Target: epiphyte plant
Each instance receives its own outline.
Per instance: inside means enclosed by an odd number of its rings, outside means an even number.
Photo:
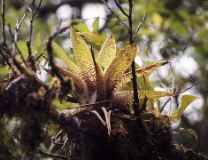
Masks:
[[[94,55],[87,44],[82,37],[80,33],[77,32],[73,29],[71,29],[70,33],[75,61],[70,58],[65,52],[56,42],[52,41],[52,47],[57,56],[63,60],[68,68],[64,68],[57,65],[56,66],[60,73],[66,78],[71,80],[73,88],[71,94],[77,101],[80,105],[89,104],[106,101],[110,102],[112,107],[119,107],[116,109],[121,109],[130,110],[129,107],[133,97],[133,92],[129,89],[124,91],[123,86],[131,81],[131,72],[127,72],[127,71],[135,57],[138,48],[136,44],[129,45],[120,51],[120,53],[117,53],[116,43],[112,35],[108,36],[102,45],[98,55]],[[148,100],[155,99],[166,96],[173,96],[173,94],[168,92],[157,91],[151,90],[139,90],[139,95],[138,95],[141,100],[148,99]],[[155,70],[155,69],[168,63],[168,61],[160,61],[152,64],[144,68],[136,70],[137,77],[141,77],[150,73]]]

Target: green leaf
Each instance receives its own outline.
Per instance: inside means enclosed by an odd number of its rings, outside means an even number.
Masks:
[[[93,31],[91,32],[95,33],[98,33],[99,27],[99,17],[97,17],[93,23]]]
[[[21,41],[21,40],[17,42],[17,45],[22,53],[23,57],[26,59],[27,59],[29,55],[28,50],[27,43],[25,41]],[[36,51],[34,47],[31,47],[32,54],[35,54],[35,50]]]
[[[8,66],[3,66],[1,67],[0,68],[0,75],[4,75],[8,74],[9,70]]]
[[[79,32],[79,36],[80,35],[89,43],[98,47],[100,47],[102,45],[106,38],[106,36],[93,33],[87,32]]]
[[[70,71],[78,75],[80,71],[79,72],[79,67],[74,63],[73,62],[67,55],[65,51],[55,42],[53,40],[52,45],[52,47],[55,53],[58,57],[59,58],[66,64],[69,70]]]
[[[108,37],[103,44],[97,58],[97,62],[100,67],[104,72],[104,74],[115,57],[116,55],[116,43],[112,35]]]
[[[89,32],[89,30],[88,26],[84,23],[78,23],[75,27],[75,29],[81,32]]]
[[[18,40],[17,45],[22,53],[24,58],[27,59],[29,54],[28,55],[28,50],[27,45],[25,41],[19,41]]]
[[[194,101],[198,98],[192,95],[183,95],[181,99],[181,101],[178,108],[175,112],[172,113],[170,117],[171,121],[175,121],[179,120],[179,119],[183,113],[186,108]]]
[[[82,77],[84,80],[92,90],[95,88],[96,84],[96,73],[93,60],[91,54],[91,52],[87,44],[86,43],[79,34],[77,34],[72,28],[70,32],[73,47],[74,55],[80,69],[82,73]]]
[[[35,38],[35,42],[34,40],[35,44],[36,45],[34,46],[39,47],[42,45],[41,37],[41,34],[39,33],[38,32]]]

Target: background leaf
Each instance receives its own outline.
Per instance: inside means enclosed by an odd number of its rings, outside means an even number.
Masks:
[[[175,112],[172,113],[170,117],[172,121],[176,121],[179,120],[179,119],[183,113],[186,108],[195,100],[198,98],[192,95],[183,95],[181,99],[180,104],[178,108]]]
[[[97,17],[93,23],[93,31],[91,32],[95,33],[98,33],[99,27],[99,17]]]
[[[59,58],[65,63],[70,71],[76,74],[80,73],[79,72],[79,69],[77,65],[73,63],[73,61],[68,57],[66,52],[55,42],[53,40],[52,45],[52,47],[55,53],[58,57]]]

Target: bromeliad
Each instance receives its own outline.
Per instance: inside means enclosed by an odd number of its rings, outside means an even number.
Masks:
[[[71,80],[73,88],[71,95],[76,98],[78,103],[81,105],[96,103],[103,101],[110,100],[111,102],[111,106],[120,109],[125,109],[129,110],[129,107],[133,97],[133,92],[130,90],[122,90],[123,86],[131,81],[131,72],[126,72],[134,59],[137,52],[137,45],[133,44],[128,46],[116,54],[116,43],[112,35],[106,38],[96,58],[93,57],[89,47],[80,34],[71,29],[70,34],[72,43],[75,62],[71,59],[57,43],[53,41],[52,43],[52,47],[54,51],[64,62],[67,66],[67,69],[57,66],[58,70],[63,74],[63,76]],[[166,96],[173,96],[173,94],[168,92],[164,92],[151,90],[139,90],[139,95],[138,95],[141,100],[146,98],[149,99],[155,99]],[[137,69],[136,72],[138,78],[152,72],[155,69],[159,67],[168,63],[168,61],[160,61],[152,64],[142,69]]]

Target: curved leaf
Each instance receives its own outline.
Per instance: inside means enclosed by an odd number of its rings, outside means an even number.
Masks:
[[[156,62],[142,69],[137,69],[136,71],[137,77],[141,77],[152,72],[159,67],[164,65],[170,62],[166,61],[158,61],[160,62]],[[132,76],[132,72],[127,72],[129,73],[124,74],[121,79],[116,85],[116,90],[120,89],[123,85],[131,81]]]
[[[115,92],[113,96],[113,102],[117,104],[120,103],[120,107],[121,106],[124,105],[122,106],[130,105],[131,101],[132,103],[133,97],[133,91],[122,91],[120,92]],[[145,97],[149,100],[157,99],[163,97],[170,96],[174,96],[174,94],[168,92],[162,91],[145,90],[140,90],[138,96],[140,100],[144,100],[145,98]]]
[[[98,64],[104,72],[104,74],[115,57],[116,55],[116,43],[112,35],[108,37],[103,44],[97,58],[97,62]]]
[[[175,121],[179,120],[184,111],[191,103],[197,99],[197,97],[190,95],[183,95],[181,99],[181,101],[178,108],[175,112],[172,113],[170,117],[171,121]]]
[[[101,101],[105,99],[106,97],[106,88],[103,74],[98,64],[95,62],[96,75],[96,79],[97,95],[97,101]]]
[[[131,64],[134,59],[137,50],[137,46],[134,44],[132,45],[130,45],[121,51],[112,62],[107,70],[105,74],[105,81],[107,89],[107,90],[109,93],[113,90],[114,90],[116,86],[120,80],[125,71],[129,68]]]
[[[86,41],[96,46],[101,46],[105,40],[106,38],[106,36],[93,33],[89,32],[79,32],[78,34],[82,36]]]
[[[91,54],[90,50],[89,50],[88,46],[79,34],[78,34],[72,29],[70,32],[73,48],[75,58],[79,66],[82,73],[82,76],[84,80],[88,85],[88,86],[90,89],[94,89],[96,84],[96,73],[93,60]]]
[[[54,51],[54,52],[57,56],[59,58],[66,64],[68,69],[72,72],[76,74],[80,73],[79,72],[79,69],[77,65],[73,63],[73,61],[68,57],[66,53],[57,43],[53,41],[52,43],[52,47]]]

